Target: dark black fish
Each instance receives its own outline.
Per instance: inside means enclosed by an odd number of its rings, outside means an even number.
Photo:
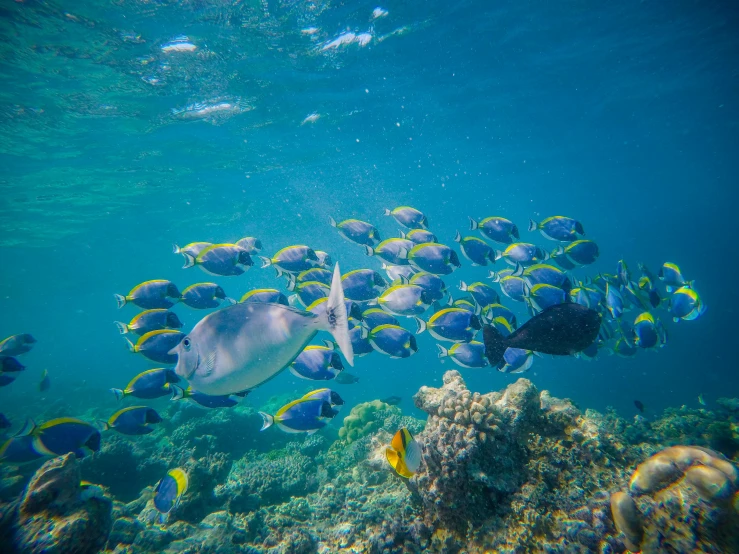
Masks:
[[[6,429],[11,427],[11,423],[4,414],[0,413],[0,430]]]
[[[25,368],[16,358],[8,356],[0,356],[0,371],[5,372],[16,372],[24,370]]]
[[[354,375],[349,373],[346,371],[341,371],[334,379],[335,382],[341,384],[350,384],[358,382],[359,378]]]
[[[635,407],[642,413],[644,413],[645,409],[645,408],[644,404],[640,401],[639,400],[635,400],[634,403]]]
[[[537,315],[533,317],[506,338],[493,326],[485,325],[483,331],[485,354],[492,366],[497,366],[508,347],[519,348],[552,355],[572,355],[585,349],[594,342],[600,329],[601,315],[596,311],[576,303],[569,303],[550,306]]]
[[[398,405],[402,400],[402,398],[398,396],[391,396],[381,400],[381,402],[391,405]]]

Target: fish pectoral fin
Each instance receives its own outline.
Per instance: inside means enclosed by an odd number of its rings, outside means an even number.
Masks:
[[[207,355],[204,366],[205,372],[205,376],[210,375],[215,367],[217,355],[217,351],[213,350]]]

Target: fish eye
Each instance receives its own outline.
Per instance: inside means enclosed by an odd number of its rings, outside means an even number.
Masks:
[[[189,351],[189,350],[191,346],[191,341],[189,338],[185,338],[182,342],[184,348]]]

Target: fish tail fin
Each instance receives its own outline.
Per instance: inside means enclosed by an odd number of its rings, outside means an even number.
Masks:
[[[173,253],[176,254],[180,254],[182,253],[180,248],[177,244],[173,244]]]
[[[349,335],[347,311],[339,266],[338,261],[335,266],[328,298],[325,316],[325,322],[326,328],[332,335],[350,366],[353,366],[354,356],[351,340]]]
[[[485,325],[483,328],[483,338],[485,350],[485,354],[491,366],[497,366],[503,358],[504,353],[508,347],[508,341],[493,325]]]
[[[182,252],[181,254],[185,257],[185,262],[182,268],[185,269],[192,267],[195,265],[195,257],[188,253]]]
[[[271,266],[273,261],[269,258],[262,256],[258,256],[262,263],[261,268],[265,268]]]
[[[374,254],[374,249],[371,247],[366,245],[362,245],[364,246],[365,254],[368,256],[373,256]]]
[[[115,395],[118,401],[122,400],[125,396],[125,394],[124,390],[115,388],[111,388],[110,391],[111,392]]]
[[[543,260],[546,261],[550,259],[551,259],[551,253],[546,250],[542,249],[543,253],[544,253]]]
[[[130,352],[135,353],[137,352],[136,347],[129,339],[125,338],[124,339],[128,348]]]
[[[489,270],[488,278],[492,280],[494,282],[498,282],[500,281],[500,277],[497,272],[491,270],[490,272]]]
[[[117,294],[114,294],[117,304],[117,306],[119,309],[125,306],[127,302],[127,298],[125,296]]]
[[[332,227],[336,228],[337,227],[337,223],[333,217],[329,216],[329,223]]]
[[[468,217],[470,221],[470,227],[469,225],[470,230],[475,230],[479,228],[478,222],[471,217],[468,216]]]
[[[185,396],[185,392],[183,388],[173,384],[169,384],[172,391],[171,398],[169,399],[174,400],[180,400],[184,398]]]
[[[532,219],[530,219],[528,227],[528,231],[534,231],[538,228],[538,224]]]
[[[401,259],[407,260],[408,259],[408,255],[409,253],[407,249],[401,248],[398,253],[398,258]]]
[[[511,275],[518,277],[522,276],[524,272],[524,268],[521,264],[517,263],[515,269]]]
[[[384,210],[384,215],[387,216],[388,216],[392,215],[390,210],[386,208]]]
[[[461,243],[462,238],[460,233],[457,229],[454,239],[455,242]]]
[[[259,414],[263,419],[263,423],[261,428],[260,431],[263,431],[270,427],[274,424],[274,418],[273,416],[266,413],[260,411]]]
[[[438,354],[438,358],[444,358],[449,356],[448,349],[443,346],[439,344],[436,345],[439,350]]]
[[[399,230],[400,236],[400,238],[405,239],[407,239],[406,233],[402,230]]]
[[[422,318],[414,317],[417,327],[415,334],[420,334],[424,332],[427,328],[427,324],[424,320],[420,319]]]
[[[107,421],[103,420],[98,420],[97,425],[98,428],[100,432],[107,431],[111,428]]]
[[[120,334],[125,334],[129,332],[129,328],[127,324],[121,322],[115,321],[114,323],[116,326]]]
[[[495,250],[494,253],[495,261],[497,261],[503,257],[503,253],[499,250]]]

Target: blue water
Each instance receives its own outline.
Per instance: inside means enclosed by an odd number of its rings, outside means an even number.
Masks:
[[[603,356],[592,363],[571,358],[537,359],[527,377],[541,388],[600,411],[611,405],[629,417],[638,398],[654,413],[668,406],[695,405],[700,392],[710,405],[719,396],[739,396],[736,374],[736,187],[739,116],[739,15],[727,2],[383,2],[388,16],[370,22],[375,3],[253,2],[232,6],[194,2],[50,3],[5,3],[0,14],[0,308],[0,337],[29,331],[39,342],[22,360],[29,368],[0,393],[1,409],[18,422],[43,402],[62,400],[81,414],[88,404],[117,406],[107,389],[125,385],[134,374],[157,365],[128,352],[112,321],[132,319],[134,307],[117,310],[112,296],[151,278],[171,279],[182,289],[195,282],[215,280],[236,299],[253,287],[284,286],[271,269],[252,268],[242,277],[212,278],[196,269],[183,270],[170,245],[195,241],[230,242],[249,234],[261,237],[268,255],[287,245],[304,243],[331,253],[344,270],[380,265],[337,235],[327,219],[359,218],[376,223],[384,237],[397,236],[398,227],[382,210],[408,204],[423,210],[439,240],[451,245],[456,230],[466,231],[469,216],[504,215],[518,224],[523,238],[550,249],[556,244],[526,230],[528,219],[560,214],[578,218],[602,252],[597,264],[575,272],[577,278],[614,271],[618,259],[656,269],[666,260],[679,264],[710,307],[700,320],[668,325],[671,340],[665,349],[628,359]],[[432,337],[423,335],[418,353],[408,360],[391,360],[376,352],[356,362],[360,385],[336,386],[349,405],[391,395],[404,396],[403,408],[412,414],[410,397],[422,385],[437,385],[452,362],[440,363]],[[184,121],[171,112],[196,103],[241,102],[241,113]],[[517,378],[489,368],[462,370],[471,390],[498,390]],[[309,385],[286,372],[249,396],[256,406],[276,393],[303,391]],[[370,43],[322,51],[323,46],[346,31],[373,33]],[[454,291],[459,280],[482,281],[488,270],[464,265],[445,281]],[[161,46],[183,33],[198,47],[195,52],[162,53]],[[204,314],[179,305],[175,309],[189,330]],[[53,387],[41,395],[35,387],[43,369],[48,368]],[[521,306],[508,303],[525,320]],[[301,124],[313,112],[321,117]]]

